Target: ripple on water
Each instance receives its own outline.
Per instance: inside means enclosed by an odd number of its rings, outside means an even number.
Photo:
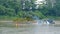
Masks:
[[[19,26],[18,28],[12,27],[0,27],[0,34],[60,34],[60,27],[58,27],[55,25],[28,25],[24,26]]]

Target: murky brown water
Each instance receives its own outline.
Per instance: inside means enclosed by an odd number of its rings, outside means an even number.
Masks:
[[[17,28],[13,26],[6,26],[8,27],[4,26],[1,26],[0,29],[0,34],[60,34],[60,26],[59,28],[60,25],[35,25],[31,24],[33,25],[29,24],[24,24],[26,25],[21,25]]]

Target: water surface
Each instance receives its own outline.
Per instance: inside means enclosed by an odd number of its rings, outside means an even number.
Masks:
[[[18,28],[17,28],[14,26],[0,26],[0,34],[60,34],[60,25],[38,25],[34,24],[36,25],[32,24],[26,24],[18,26]]]

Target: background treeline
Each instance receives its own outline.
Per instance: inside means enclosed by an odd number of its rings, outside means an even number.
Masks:
[[[44,0],[46,1],[46,5],[43,1],[42,3],[44,4],[40,4],[38,8],[35,7],[37,6],[34,2],[36,1],[34,0],[0,0],[0,19],[6,19],[10,18],[8,19],[15,18],[27,18],[25,17],[30,18],[32,18],[36,16],[37,17],[42,19],[43,18],[47,18],[45,17],[49,18],[47,17],[54,17],[52,18],[59,17],[60,17],[60,0],[50,0],[52,1],[48,0]]]

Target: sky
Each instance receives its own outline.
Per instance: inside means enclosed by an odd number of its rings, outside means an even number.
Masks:
[[[38,8],[40,4],[44,4],[40,1],[45,1],[43,0],[36,0],[35,3],[36,5],[37,3],[36,10]]]
[[[44,1],[42,0],[36,0],[39,1]]]
[[[36,0],[35,3],[36,4],[43,4],[40,2],[44,0]]]

